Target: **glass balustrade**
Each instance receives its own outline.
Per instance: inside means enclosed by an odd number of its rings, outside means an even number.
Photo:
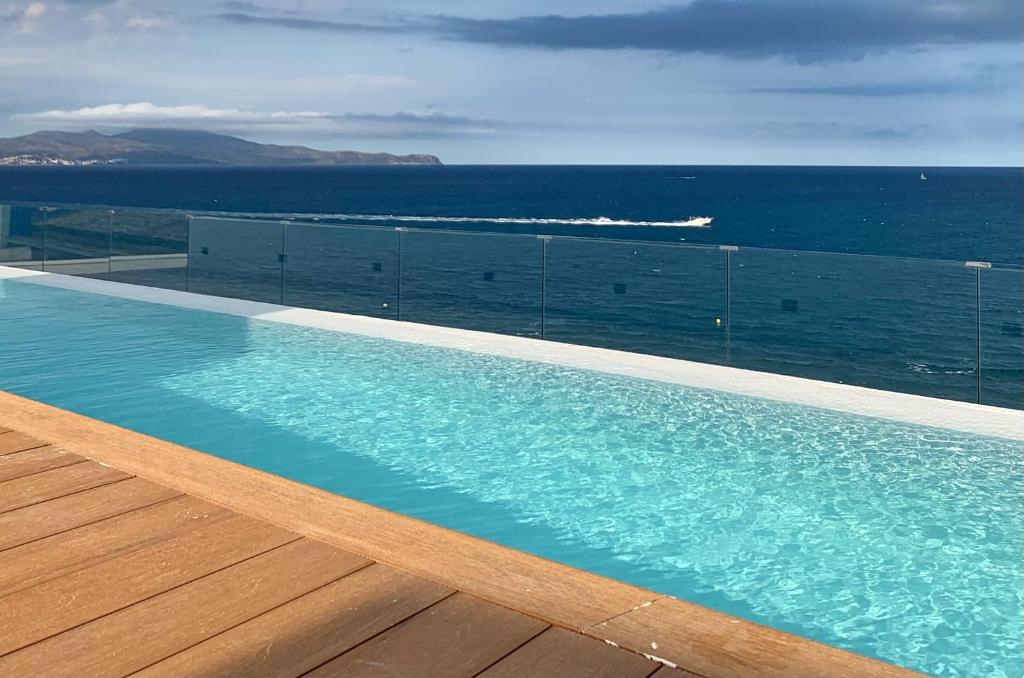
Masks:
[[[713,363],[724,363],[726,359],[727,312],[726,297],[726,253],[715,248],[556,237],[548,241],[545,268],[545,339],[584,344]]]
[[[1024,409],[1024,268],[1015,265],[596,239],[327,224],[293,215],[189,215],[181,211],[0,205],[0,265],[273,303],[596,346],[998,406]]]
[[[731,357],[733,366],[855,385],[963,400],[977,400],[975,272],[961,262],[741,248],[731,255]]]

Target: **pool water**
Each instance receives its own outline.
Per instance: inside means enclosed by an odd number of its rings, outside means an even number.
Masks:
[[[663,383],[76,292],[0,279],[0,388],[556,560],[925,672],[953,676],[1020,676],[1022,671],[1022,499],[1024,495],[1024,443],[906,424]]]

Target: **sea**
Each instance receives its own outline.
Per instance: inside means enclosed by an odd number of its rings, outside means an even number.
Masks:
[[[0,167],[0,203],[162,208],[199,212],[315,215],[321,223],[407,226],[402,273],[393,276],[395,244],[360,242],[345,270],[369,272],[341,276],[314,253],[342,245],[308,239],[307,252],[293,251],[279,282],[227,286],[214,257],[190,259],[191,290],[603,346],[927,395],[1024,408],[1024,170],[1018,168],[668,166],[159,167]],[[251,246],[258,257],[257,230],[232,231],[214,223],[205,248],[214,252]],[[432,230],[566,236],[549,242],[542,260],[537,239],[474,239],[428,233]],[[727,255],[714,248],[663,247],[667,244],[739,247]],[[290,249],[302,248],[301,229],[287,235]],[[967,269],[966,261],[988,262],[993,268]]]
[[[939,259],[1024,263],[1021,210],[1024,203],[1024,169],[1014,168],[678,166],[451,166],[238,168],[234,167],[18,167],[0,168],[0,200],[249,212],[285,212],[420,217],[409,226],[729,245]],[[711,218],[708,229],[679,225],[702,218]]]

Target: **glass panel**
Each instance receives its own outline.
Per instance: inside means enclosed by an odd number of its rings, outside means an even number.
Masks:
[[[181,213],[137,210],[117,210],[113,216],[111,247],[112,252],[109,279],[127,283],[178,290],[185,290],[187,286],[188,247],[188,216]]]
[[[981,331],[982,403],[994,405],[1024,409],[1024,303],[1024,269],[981,269],[981,302],[982,316]]]
[[[106,209],[51,209],[45,214],[44,270],[53,273],[94,277],[105,277],[109,270],[109,262],[111,223],[111,211]]]
[[[554,238],[548,244],[546,290],[545,337],[551,340],[598,346],[721,364],[725,359],[726,300],[726,254],[718,249],[671,245]]]
[[[740,367],[896,391],[963,400],[977,399],[975,273],[960,262],[954,262],[742,248],[732,256],[732,363]]]
[[[282,285],[283,223],[254,220],[196,217],[191,220],[189,246],[189,292],[275,303],[281,303]]]
[[[397,230],[380,228],[360,228],[297,224],[288,224],[286,228],[285,304],[295,306],[397,319],[399,254],[399,236]]]
[[[39,207],[24,207],[5,205],[0,205],[0,265],[15,266],[41,271],[42,265],[44,227],[46,212]]]
[[[541,336],[541,287],[542,241],[535,236],[500,235],[420,231],[406,231],[402,235],[401,320],[516,335]]]

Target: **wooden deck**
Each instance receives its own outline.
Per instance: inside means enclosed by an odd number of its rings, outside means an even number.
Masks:
[[[580,571],[102,423],[0,392],[0,677],[181,676],[410,676],[681,678],[688,676],[889,677],[917,675],[905,670]]]

